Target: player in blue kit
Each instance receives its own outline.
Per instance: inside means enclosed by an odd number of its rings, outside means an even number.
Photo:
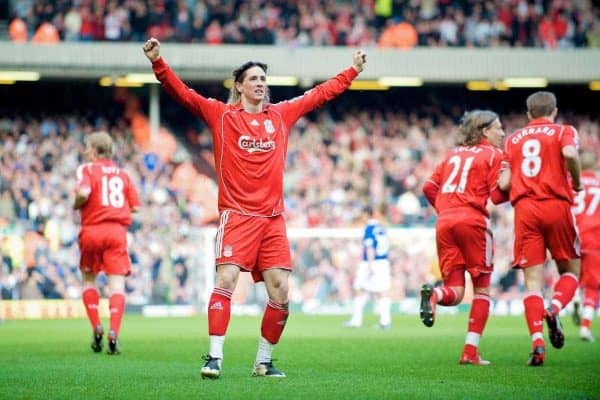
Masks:
[[[379,315],[378,328],[386,329],[391,326],[391,300],[389,296],[389,292],[391,285],[391,268],[388,256],[389,250],[389,240],[385,228],[380,221],[384,218],[381,208],[367,206],[364,211],[364,218],[367,220],[363,237],[363,256],[355,275],[353,284],[354,294],[351,319],[343,325],[347,327],[362,327],[364,307],[371,296],[375,299],[375,310]]]

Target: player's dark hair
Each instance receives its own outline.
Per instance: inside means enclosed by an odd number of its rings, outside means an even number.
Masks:
[[[526,103],[528,112],[532,118],[538,118],[546,116],[550,116],[557,107],[557,101],[555,96],[552,92],[544,91],[539,91],[532,94],[527,98]]]
[[[458,130],[457,145],[471,146],[477,144],[484,138],[483,130],[490,127],[499,117],[497,113],[487,110],[477,110],[479,109],[467,112],[462,116]]]
[[[363,207],[363,213],[367,214],[369,217],[373,217],[377,214],[375,213],[380,213],[384,217],[387,213],[387,204],[383,202],[373,205],[370,204]]]
[[[248,61],[233,71],[232,76],[233,76],[233,80],[227,104],[235,104],[239,103],[241,98],[239,93],[236,88],[236,82],[242,83],[246,76],[246,71],[251,68],[257,66],[263,70],[266,75],[268,68],[267,64],[255,61]],[[269,95],[268,86],[266,89],[265,99],[268,103]]]

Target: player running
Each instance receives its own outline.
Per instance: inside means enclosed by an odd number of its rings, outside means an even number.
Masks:
[[[488,319],[490,304],[490,278],[493,267],[493,245],[488,208],[488,199],[497,204],[507,200],[506,195],[498,189],[497,184],[502,158],[501,148],[504,132],[499,117],[495,112],[484,110],[474,110],[463,115],[458,131],[458,146],[449,152],[423,187],[423,192],[431,205],[435,208],[438,215],[436,226],[436,241],[443,286],[434,288],[431,284],[424,284],[421,290],[421,305],[420,314],[422,322],[429,327],[434,325],[436,305],[453,306],[462,302],[465,289],[465,270],[469,273],[473,284],[474,296],[470,313],[467,336],[460,360],[460,364],[487,365],[491,363],[481,358],[478,351],[479,341]]]
[[[597,164],[597,158],[595,153],[587,151],[581,154],[582,167],[581,180],[584,189],[576,195],[573,211],[576,216],[577,225],[581,239],[581,269],[580,286],[583,292],[583,306],[580,330],[580,338],[585,341],[595,341],[594,337],[591,332],[591,325],[599,300],[600,278],[600,178],[594,170]]]
[[[120,354],[118,337],[125,304],[125,277],[130,274],[131,265],[127,249],[127,226],[131,224],[131,213],[136,213],[140,205],[139,197],[127,173],[118,167],[111,159],[113,151],[113,143],[111,138],[106,132],[92,133],[87,139],[86,156],[92,161],[78,167],[76,193],[73,208],[81,211],[81,230],[79,236],[80,260],[80,269],[83,275],[83,286],[82,299],[94,332],[91,347],[94,352],[102,351],[104,330],[100,321],[98,309],[100,295],[96,287],[96,275],[102,271],[107,275],[110,294],[109,302],[110,314],[110,328],[108,336],[108,354]]]
[[[543,318],[549,327],[550,342],[558,350],[564,346],[564,334],[558,314],[572,299],[577,289],[580,270],[580,243],[571,207],[573,200],[573,192],[582,190],[580,178],[581,167],[578,152],[578,136],[575,127],[556,123],[557,109],[556,98],[552,92],[538,91],[526,98],[528,125],[516,131],[505,140],[505,159],[507,163],[500,176],[499,185],[502,190],[510,190],[510,200],[514,208],[515,237],[513,255],[515,268],[523,269],[527,293],[524,299],[525,315],[531,337],[533,349],[527,365],[536,366],[543,365],[545,358],[545,344],[543,336]],[[558,266],[560,277],[554,286],[554,293],[549,307],[545,309],[542,293],[543,283],[543,266],[546,260],[547,249]]]

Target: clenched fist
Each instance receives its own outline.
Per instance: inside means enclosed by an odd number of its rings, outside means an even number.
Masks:
[[[153,38],[148,39],[143,46],[143,50],[147,58],[152,62],[153,62],[160,57],[160,43],[157,39]]]
[[[362,50],[358,50],[354,52],[353,57],[353,66],[355,70],[359,73],[363,71],[364,67],[364,65],[366,62],[366,53]]]

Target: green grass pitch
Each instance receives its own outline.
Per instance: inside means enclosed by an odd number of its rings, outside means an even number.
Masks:
[[[374,317],[366,318],[367,327],[356,329],[340,328],[344,317],[291,315],[284,335],[274,354],[276,365],[288,374],[286,379],[251,378],[261,318],[233,316],[225,346],[225,358],[221,378],[214,381],[200,379],[201,356],[207,352],[206,317],[179,319],[152,319],[131,315],[125,315],[122,331],[122,354],[118,356],[93,353],[90,348],[91,330],[86,320],[6,321],[0,325],[0,399],[173,399],[188,398],[213,400],[222,399],[422,399],[572,399],[600,398],[600,342],[588,343],[579,341],[577,329],[568,318],[563,318],[567,342],[562,350],[547,349],[546,365],[538,369],[525,366],[530,346],[524,317],[491,317],[480,347],[482,355],[494,363],[489,367],[458,366],[464,338],[467,314],[454,315],[440,315],[433,328],[425,328],[416,316],[394,316],[392,330],[379,331],[372,328]]]

